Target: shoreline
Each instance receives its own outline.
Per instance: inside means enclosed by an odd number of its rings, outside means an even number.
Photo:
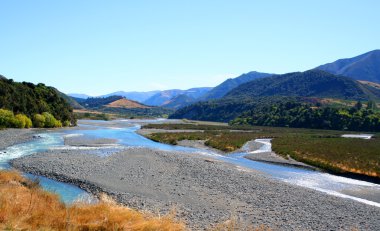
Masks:
[[[225,152],[205,145],[205,140],[182,140],[178,142],[177,146],[182,146],[196,148],[215,152],[215,153],[226,156],[240,152],[244,152],[248,153],[243,157],[250,160],[278,165],[295,167],[317,171],[324,171],[317,167],[313,166],[291,159],[286,159],[272,151],[271,152],[251,153],[261,148],[262,144],[253,140],[247,142],[239,149],[232,152]],[[184,132],[205,132],[202,130],[179,130],[157,129],[140,129],[135,132],[149,139],[148,135],[155,133],[167,132],[171,133]]]
[[[76,150],[54,150],[17,159],[12,161],[13,167],[38,175],[44,176],[76,185],[94,194],[104,192],[111,196],[118,202],[139,210],[147,210],[155,212],[166,213],[175,207],[177,211],[177,218],[184,220],[191,229],[203,229],[227,220],[234,215],[242,222],[251,225],[266,225],[276,230],[303,229],[317,229],[321,230],[336,229],[369,228],[373,230],[380,229],[380,225],[375,218],[380,216],[380,208],[374,207],[350,200],[328,195],[317,191],[285,183],[265,176],[258,171],[238,168],[234,165],[219,161],[211,160],[205,156],[191,155],[187,153],[162,151],[145,148],[133,148],[123,150],[107,157],[101,157],[88,152],[84,153]]]

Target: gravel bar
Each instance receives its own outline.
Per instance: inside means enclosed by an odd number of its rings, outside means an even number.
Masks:
[[[199,155],[194,155],[186,153],[161,151],[144,148],[130,148],[106,157],[81,152],[77,150],[54,150],[17,159],[12,162],[14,167],[33,174],[46,176],[57,180],[74,184],[94,194],[105,192],[113,197],[117,201],[133,208],[166,213],[175,207],[178,217],[186,223],[192,230],[200,230],[235,217],[243,230],[245,225],[265,225],[275,230],[380,230],[380,208],[364,204],[351,200],[332,196],[313,190],[288,184],[268,177],[259,172],[238,167]]]

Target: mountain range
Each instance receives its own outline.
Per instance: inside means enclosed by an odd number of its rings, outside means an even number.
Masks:
[[[183,118],[195,120],[221,121],[227,122],[246,111],[254,108],[269,107],[274,104],[285,102],[290,100],[301,102],[322,101],[321,99],[349,100],[354,101],[360,100],[365,101],[371,100],[379,102],[380,96],[380,89],[360,82],[348,77],[335,75],[321,70],[310,70],[310,71],[291,73],[280,75],[275,75],[268,77],[257,79],[240,85],[232,90],[221,99],[195,103],[178,110],[169,117],[177,120]]]
[[[322,97],[325,95],[333,98],[337,97],[340,99],[359,99],[378,98],[377,93],[372,91],[380,82],[380,50],[374,50],[352,58],[340,59],[334,62],[319,66],[314,69],[324,71],[334,75],[345,76],[355,80],[360,80],[360,84],[356,82],[350,82],[346,79],[338,78],[329,79],[333,82],[325,82],[327,74],[320,72],[310,72],[306,75],[301,73],[291,73],[283,75],[278,75],[253,71],[241,75],[235,78],[228,79],[213,88],[206,87],[202,88],[193,88],[186,90],[175,89],[160,91],[136,92],[128,92],[120,91],[101,96],[101,97],[116,96],[122,96],[130,100],[136,101],[145,105],[164,107],[174,109],[180,109],[191,104],[204,101],[221,99],[226,96],[236,95],[237,98],[243,95],[246,97],[256,97],[268,95],[272,95],[273,91],[278,93],[275,95],[290,96],[300,95],[307,96],[317,96]],[[299,85],[306,82],[302,78],[306,76],[314,84],[320,85],[320,88],[303,89],[306,85]],[[69,94],[78,98],[87,98],[89,95],[79,94]],[[299,76],[299,78],[293,78],[281,81],[277,78],[286,78],[289,76]],[[319,84],[311,78],[322,78]],[[329,89],[321,86],[326,83],[332,89]],[[324,92],[319,92],[322,88]],[[256,82],[254,80],[261,80]],[[365,87],[372,86],[372,88]],[[313,89],[315,91],[308,91]]]
[[[346,76],[358,80],[370,81],[371,82],[380,83],[380,50],[374,50],[352,58],[340,59],[334,62],[322,65],[315,68],[317,69],[326,71],[334,74]]]
[[[202,101],[214,99],[219,99],[221,98],[230,91],[240,85],[247,82],[260,78],[267,77],[273,75],[273,74],[264,73],[253,71],[252,72],[246,73],[239,76],[235,78],[232,78],[228,79],[212,89],[203,96],[201,98]]]

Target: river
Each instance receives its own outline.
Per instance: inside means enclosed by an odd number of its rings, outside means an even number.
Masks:
[[[152,141],[136,133],[139,128],[141,123],[158,122],[162,120],[146,120],[136,121],[124,120],[108,122],[104,121],[80,121],[79,126],[73,129],[51,132],[40,134],[41,138],[29,142],[16,145],[9,147],[5,150],[5,154],[0,154],[0,168],[7,169],[10,167],[8,162],[12,159],[27,155],[44,151],[50,149],[68,149],[72,148],[83,149],[91,149],[91,147],[69,147],[64,145],[63,136],[85,136],[97,138],[103,138],[118,139],[118,145],[93,148],[97,150],[99,154],[110,155],[121,148],[130,147],[147,147],[153,149],[183,151],[191,155],[206,155],[212,158],[232,163],[243,168],[248,168],[257,170],[281,181],[316,190],[324,193],[357,201],[374,206],[380,207],[380,185],[372,183],[329,174],[300,168],[265,163],[249,160],[243,157],[247,153],[236,153],[225,156],[207,150],[163,144]],[[65,203],[71,203],[79,199],[91,200],[91,196],[77,187],[42,177],[25,174],[31,178],[38,178],[43,188],[58,193]],[[256,140],[264,145],[257,152],[271,150],[270,140]]]

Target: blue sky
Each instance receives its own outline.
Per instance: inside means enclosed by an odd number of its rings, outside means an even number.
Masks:
[[[5,0],[0,2],[0,74],[18,81],[42,82],[55,87],[66,93],[76,92],[98,95],[120,90],[131,91],[140,91],[177,88],[184,89],[193,87],[214,86],[225,80],[253,70],[262,72],[281,73],[296,71],[303,71],[340,58],[352,57],[368,51],[380,48],[380,0],[324,0],[242,1],[238,0],[222,1],[205,0],[179,1],[143,1],[123,1],[69,0],[61,1],[39,0]]]

